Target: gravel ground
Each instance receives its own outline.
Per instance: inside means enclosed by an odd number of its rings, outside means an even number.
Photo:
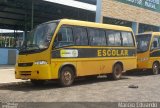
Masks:
[[[5,102],[160,102],[160,75],[150,75],[150,73],[140,72],[134,72],[134,74],[131,72],[127,74],[120,80],[116,81],[110,81],[106,79],[108,78],[87,79],[80,79],[76,80],[73,86],[64,88],[59,87],[57,83],[55,82],[49,82],[42,86],[36,87],[32,85],[29,81],[22,82],[19,80],[13,81],[9,81],[5,83],[0,83],[0,101]],[[10,72],[11,75],[8,75],[8,77],[13,77],[14,70],[7,70],[7,69],[4,71]],[[137,88],[131,88],[127,87],[130,85],[135,85],[139,87]],[[2,72],[0,69],[0,76],[2,76]],[[4,74],[3,77],[5,76]]]

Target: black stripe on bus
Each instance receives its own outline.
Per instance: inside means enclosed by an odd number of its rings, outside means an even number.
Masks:
[[[150,57],[160,57],[160,50],[155,51],[150,53]]]
[[[125,49],[109,48],[81,48],[73,49],[69,48],[71,49],[67,49],[53,50],[52,53],[52,58],[64,58],[62,57],[61,57],[60,50],[78,50],[78,57],[66,57],[69,58],[94,58],[109,57],[128,57],[135,56],[136,54],[136,49]]]

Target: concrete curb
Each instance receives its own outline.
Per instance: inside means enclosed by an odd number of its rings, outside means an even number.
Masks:
[[[15,67],[15,65],[0,65],[0,70],[3,69],[14,69]]]

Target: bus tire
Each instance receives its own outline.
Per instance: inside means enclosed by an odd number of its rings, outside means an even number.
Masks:
[[[155,75],[159,74],[159,63],[158,62],[154,62],[152,67],[152,71],[153,75]]]
[[[59,80],[60,84],[62,87],[66,87],[71,86],[74,81],[74,77],[75,79],[74,74],[74,70],[73,72],[72,68],[68,67],[66,67],[62,68],[62,70],[60,72]]]
[[[31,80],[31,83],[36,86],[44,85],[45,81],[46,80]]]
[[[123,69],[122,65],[118,63],[116,63],[113,68],[112,73],[107,75],[108,79],[113,80],[119,80],[121,78]]]

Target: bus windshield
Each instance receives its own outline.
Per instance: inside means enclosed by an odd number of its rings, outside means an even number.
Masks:
[[[25,41],[21,49],[22,53],[24,50],[25,52],[27,51],[40,50],[47,49],[49,46],[53,35],[56,27],[58,25],[55,23],[44,23],[46,24],[42,24],[38,26],[30,32],[28,36],[27,37],[27,41]]]
[[[142,53],[148,51],[151,38],[151,35],[149,34],[145,35],[140,35],[136,36],[137,46],[137,51],[138,53]]]

